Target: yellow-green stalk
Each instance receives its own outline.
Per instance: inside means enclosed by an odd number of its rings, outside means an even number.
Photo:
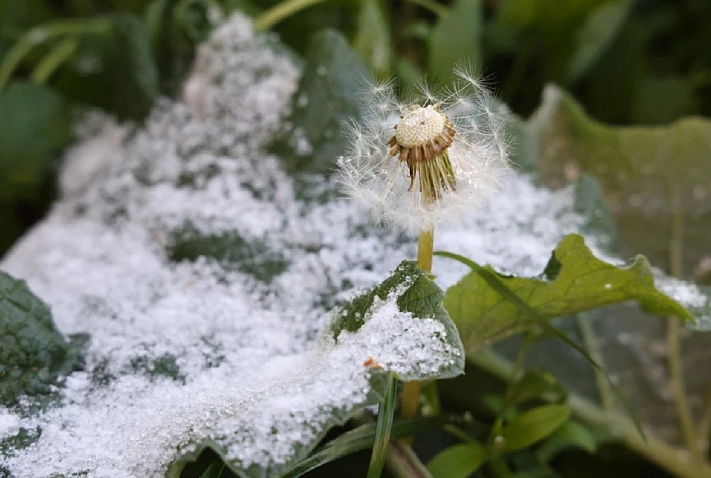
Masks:
[[[447,150],[452,143],[456,132],[452,123],[439,109],[439,105],[431,105],[426,107],[411,106],[409,111],[395,127],[396,133],[387,143],[391,156],[399,156],[399,160],[407,164],[410,175],[410,191],[416,193],[415,188],[419,189],[423,203],[432,205],[441,198],[443,192],[456,190],[455,172],[449,157]],[[419,269],[431,273],[434,241],[434,227],[430,226],[420,231],[418,241],[417,260]],[[418,414],[419,406],[420,385],[418,381],[411,381],[404,384],[401,400],[401,418],[412,418]]]

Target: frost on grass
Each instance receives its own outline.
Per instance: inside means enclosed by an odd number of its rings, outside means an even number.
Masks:
[[[356,206],[342,199],[319,202],[298,200],[296,183],[283,172],[280,159],[268,153],[266,146],[281,124],[300,72],[269,37],[252,35],[247,19],[235,15],[202,46],[181,102],[160,101],[142,128],[120,126],[95,114],[80,127],[81,140],[67,155],[61,179],[62,197],[46,220],[27,235],[1,264],[0,268],[27,281],[32,292],[49,304],[57,329],[65,335],[88,334],[83,369],[70,373],[56,390],[57,400],[37,413],[23,414],[24,407],[0,407],[0,470],[14,476],[82,475],[101,477],[160,477],[176,470],[170,464],[208,444],[234,465],[254,476],[275,476],[315,445],[326,429],[377,398],[373,377],[389,369],[406,378],[448,376],[458,371],[458,340],[436,309],[417,305],[419,293],[408,299],[403,280],[360,311],[360,326],[333,330],[333,307],[354,297],[352,291],[379,285],[405,259],[414,257],[414,244],[370,227]],[[552,192],[535,188],[527,178],[513,175],[487,213],[475,213],[459,227],[437,229],[437,246],[524,276],[539,273],[562,235],[584,228],[586,219],[572,212],[573,190]],[[440,285],[451,285],[467,271],[464,267],[435,260]],[[335,187],[317,178],[308,183],[327,192]]]

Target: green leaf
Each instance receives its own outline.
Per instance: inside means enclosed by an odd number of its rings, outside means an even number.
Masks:
[[[394,416],[398,382],[394,373],[388,373],[385,395],[379,406],[377,422],[372,453],[367,475],[367,478],[379,478],[382,472],[385,463],[386,453],[390,439],[392,424]]]
[[[347,141],[341,130],[341,125],[350,118],[360,118],[358,90],[368,76],[368,70],[358,55],[350,48],[346,39],[337,31],[328,29],[316,34],[312,39],[308,50],[304,72],[292,102],[292,113],[287,122],[290,128],[282,133],[272,146],[273,150],[285,160],[287,169],[293,173],[303,172],[332,173],[335,169],[335,160],[346,149]]]
[[[210,1],[206,0],[187,1],[183,0],[154,0],[145,8],[144,19],[148,34],[151,49],[157,65],[162,90],[171,94],[177,94],[182,86],[183,79],[192,65],[196,44],[204,40],[211,30],[211,25],[208,19],[208,11],[210,7]]]
[[[481,47],[482,25],[482,6],[480,0],[456,0],[447,13],[440,18],[431,33],[428,43],[428,72],[436,79],[447,80],[456,64],[463,62],[477,67],[482,65]]]
[[[596,237],[598,246],[608,253],[614,255],[619,255],[619,240],[617,230],[612,213],[604,202],[603,195],[599,184],[596,179],[586,173],[581,173],[574,185],[574,199],[573,210],[586,220],[579,230],[586,236]]]
[[[597,60],[610,46],[617,36],[626,21],[634,3],[633,0],[608,0],[598,6],[588,14],[583,24],[575,34],[574,49],[569,62],[567,72],[567,81],[570,85],[581,79]]]
[[[0,92],[0,201],[10,201],[18,199],[33,201],[42,193],[41,189],[46,185],[51,166],[51,160],[71,140],[71,117],[65,101],[52,90],[44,86],[25,82],[12,82],[8,88]]]
[[[470,442],[452,446],[439,453],[428,462],[427,467],[433,478],[466,478],[481,467],[487,458],[487,451],[485,447],[477,442]]]
[[[417,268],[416,262],[403,261],[391,276],[380,285],[357,297],[341,307],[331,325],[332,333],[335,339],[344,329],[351,332],[358,330],[365,322],[375,302],[384,300],[393,292],[403,286],[407,287],[398,297],[397,304],[400,311],[411,313],[414,317],[422,319],[433,319],[443,324],[445,329],[444,335],[437,338],[447,343],[453,348],[453,361],[447,368],[431,378],[448,378],[461,374],[464,366],[464,351],[456,327],[443,306],[444,293],[430,278],[429,274]],[[428,377],[405,375],[398,377],[404,381],[413,380],[421,380]]]
[[[159,91],[159,80],[157,67],[152,54],[148,33],[142,20],[135,15],[124,13],[99,18],[95,21],[108,22],[110,28],[100,31],[87,30],[81,37],[77,52],[59,73],[53,85],[72,100],[90,104],[103,108],[115,114],[121,119],[141,119],[148,113]]]
[[[0,404],[7,406],[16,406],[20,397],[27,397],[40,404],[48,403],[55,395],[55,386],[61,385],[64,375],[83,368],[83,360],[80,355],[81,342],[85,337],[77,337],[73,343],[66,340],[54,325],[49,308],[29,290],[24,281],[17,280],[0,270]]]
[[[391,40],[390,23],[383,6],[383,2],[379,0],[360,0],[360,7],[356,21],[357,29],[352,43],[353,48],[375,73],[380,75],[389,74],[391,69],[393,48]]]
[[[618,267],[597,259],[584,243],[582,236],[573,234],[565,237],[557,246],[541,278],[524,278],[501,275],[490,267],[484,267],[544,319],[550,319],[589,309],[636,299],[649,312],[659,315],[675,315],[686,321],[694,322],[693,316],[677,302],[655,289],[653,276],[649,264],[643,256],[638,256],[630,266]],[[476,272],[472,272],[446,291],[444,305],[457,326],[467,350],[471,350],[536,324],[530,317],[522,316],[518,307],[507,300]]]
[[[260,281],[268,283],[287,269],[289,262],[280,253],[270,250],[267,244],[256,240],[248,242],[236,231],[229,231],[218,234],[206,235],[202,234],[191,225],[187,225],[174,232],[166,247],[166,252],[169,259],[176,262],[185,261],[195,261],[202,257],[212,258],[220,262],[227,268],[234,268],[240,271],[251,275]]]
[[[201,476],[200,478],[220,478],[225,467],[225,463],[221,460],[217,460],[210,465]]]
[[[684,116],[700,114],[696,91],[698,87],[691,78],[680,76],[658,77],[648,75],[641,81],[637,87],[631,107],[631,115],[635,122],[646,124],[665,124]]]
[[[528,411],[520,415],[508,423],[503,431],[504,443],[504,451],[511,451],[526,448],[540,441],[550,435],[564,423],[570,416],[570,411],[568,407],[564,405],[546,405]]]
[[[568,420],[542,443],[540,447],[536,450],[536,454],[542,462],[550,462],[558,454],[562,451],[573,448],[579,448],[591,454],[595,452],[597,448],[597,442],[594,434],[585,426],[574,420]]]
[[[685,118],[663,127],[615,127],[592,120],[571,96],[557,87],[550,86],[545,89],[543,103],[529,122],[528,131],[532,144],[540,145],[537,152],[540,178],[549,186],[560,187],[576,177],[563,172],[584,172],[595,178],[600,184],[605,202],[614,215],[621,243],[647,256],[653,264],[668,271],[672,270],[670,250],[678,246],[683,252],[673,265],[676,272],[692,271],[708,253],[708,238],[711,234],[711,196],[708,192],[711,181],[711,149],[707,140],[711,135],[711,120],[697,117]],[[687,307],[698,317],[711,317],[711,302],[700,297],[695,304],[690,302]],[[545,146],[556,143],[555,148]]]

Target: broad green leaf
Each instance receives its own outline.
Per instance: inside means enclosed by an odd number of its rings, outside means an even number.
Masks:
[[[293,97],[292,113],[286,124],[290,126],[273,145],[273,150],[284,159],[286,168],[292,172],[307,172],[330,173],[335,170],[335,159],[342,154],[346,146],[346,139],[342,133],[341,126],[350,117],[359,118],[358,90],[368,76],[367,68],[360,58],[349,46],[342,34],[334,30],[325,30],[313,36],[308,50],[304,72],[296,92]]]
[[[428,72],[434,79],[445,80],[449,78],[454,67],[459,63],[471,64],[475,67],[481,66],[482,6],[480,0],[456,0],[446,14],[439,18],[429,37],[428,46]]]
[[[573,84],[583,77],[586,73],[595,63],[602,53],[609,48],[627,19],[634,2],[630,0],[608,0],[598,6],[588,14],[583,24],[575,34],[575,46],[567,68],[567,84]]]
[[[40,404],[49,402],[56,392],[55,385],[61,385],[64,375],[83,368],[83,361],[80,355],[81,337],[77,337],[73,343],[60,334],[54,325],[49,308],[29,290],[24,281],[17,280],[0,270],[0,404],[6,406],[16,406],[21,397],[27,397]]]
[[[598,245],[604,252],[615,255],[619,255],[619,242],[617,230],[612,214],[604,201],[601,189],[597,181],[587,173],[581,173],[574,185],[574,201],[573,208],[575,212],[585,218],[585,222],[579,230],[586,236],[596,237]]]
[[[392,58],[393,48],[391,40],[390,23],[385,11],[383,3],[379,0],[359,0],[360,6],[356,23],[356,33],[352,43],[353,48],[375,73],[380,75],[389,74],[392,66]]]
[[[504,444],[503,446],[505,451],[511,451],[526,448],[535,444],[550,435],[564,423],[570,416],[570,409],[564,405],[544,405],[526,412],[520,415],[508,423],[503,430]]]
[[[614,215],[621,242],[630,250],[644,253],[654,265],[671,271],[671,244],[680,244],[682,252],[674,267],[683,274],[693,271],[708,252],[707,239],[711,233],[711,195],[708,188],[711,183],[711,145],[708,140],[711,135],[711,121],[697,117],[685,118],[664,127],[612,127],[589,118],[582,109],[566,92],[550,85],[545,91],[542,105],[529,122],[528,132],[531,143],[538,145],[539,173],[543,181],[552,187],[560,187],[573,180],[582,172],[588,173],[600,183],[605,201]],[[700,309],[689,308],[697,316],[711,315],[708,304],[699,299]],[[545,146],[554,143],[558,146],[552,148]]]
[[[145,9],[144,18],[152,52],[159,74],[162,90],[172,95],[178,93],[185,75],[192,64],[194,53],[195,45],[206,38],[211,29],[211,25],[208,19],[209,2],[205,0],[189,1],[161,0],[153,0]]]
[[[584,425],[574,420],[568,420],[546,439],[536,451],[537,455],[542,462],[550,462],[559,452],[572,448],[576,448],[581,449],[591,454],[595,452],[597,448],[597,442],[594,434]]]
[[[424,272],[417,268],[416,262],[403,261],[393,274],[378,286],[352,300],[339,309],[331,326],[331,331],[335,339],[344,330],[351,332],[358,330],[366,321],[373,305],[386,299],[392,293],[405,285],[406,289],[398,296],[397,305],[401,312],[407,312],[420,319],[433,319],[444,325],[444,335],[437,338],[453,347],[455,357],[450,365],[438,375],[430,378],[448,378],[461,374],[464,366],[464,351],[456,327],[443,306],[444,293],[431,279],[428,273]],[[422,379],[426,377],[399,376],[403,381]]]
[[[235,231],[222,233],[218,235],[203,235],[193,227],[188,225],[175,232],[166,245],[168,258],[172,261],[195,261],[202,257],[214,259],[220,262],[227,268],[233,268],[251,275],[262,282],[268,282],[283,272],[288,266],[288,260],[280,253],[270,250],[268,246],[258,241],[248,242]]]
[[[481,467],[486,460],[488,454],[486,448],[481,444],[477,442],[470,442],[452,446],[439,453],[427,463],[427,468],[431,473],[433,478],[466,478]]]
[[[636,299],[649,312],[660,315],[676,315],[685,320],[694,322],[693,316],[677,302],[655,289],[652,272],[646,259],[639,255],[630,266],[618,267],[597,259],[585,244],[581,236],[573,234],[565,237],[558,245],[540,278],[525,278],[502,275],[487,267],[497,278],[544,319],[550,319],[589,309]],[[447,290],[443,304],[457,325],[467,351],[536,324],[531,318],[522,315],[517,307],[488,285],[479,274],[472,272],[467,275],[457,284]]]
[[[704,239],[711,231],[709,216],[711,194],[705,193],[711,181],[711,148],[707,139],[711,134],[711,121],[694,117],[686,118],[664,127],[614,127],[589,118],[582,108],[569,94],[554,86],[548,86],[544,92],[543,103],[529,122],[529,133],[539,146],[539,172],[543,180],[551,186],[559,187],[574,179],[577,172],[587,172],[600,182],[608,206],[614,211],[622,240],[634,246],[651,257],[655,264],[663,265],[668,261],[667,255],[656,251],[668,249],[673,199],[679,202],[682,215],[689,226],[702,229]],[[685,235],[685,251],[691,260],[706,250],[700,237]],[[560,147],[555,150],[544,146],[554,139]],[[654,235],[647,234],[654,229]]]
[[[691,78],[680,76],[659,77],[648,75],[638,85],[631,107],[631,117],[638,123],[655,125],[669,123],[681,117],[699,114],[700,110],[696,96],[697,87]]]
[[[33,202],[41,193],[41,188],[46,185],[54,156],[71,140],[71,118],[66,104],[60,96],[45,86],[24,82],[13,82],[4,90],[0,92],[0,201],[7,202],[17,199]]]
[[[110,27],[104,31],[89,31],[81,36],[78,51],[59,73],[53,84],[69,99],[97,106],[106,109],[122,119],[141,119],[149,112],[154,100],[159,92],[159,80],[157,67],[152,53],[148,34],[142,20],[133,14],[120,13],[95,20],[109,23]]]

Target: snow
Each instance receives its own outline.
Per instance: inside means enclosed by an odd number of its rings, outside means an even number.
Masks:
[[[328,335],[329,310],[354,290],[379,284],[403,259],[414,258],[415,242],[370,225],[356,205],[342,197],[315,204],[297,199],[294,181],[281,169],[280,159],[267,152],[267,145],[285,116],[300,73],[289,57],[274,45],[272,37],[253,35],[247,18],[236,14],[201,47],[182,101],[161,100],[142,128],[121,125],[92,113],[78,129],[82,139],[67,155],[61,178],[62,196],[47,219],[32,230],[0,264],[0,268],[27,281],[33,292],[50,305],[56,325],[64,334],[89,333],[85,370],[67,377],[61,404],[34,416],[20,416],[0,406],[0,440],[15,435],[20,428],[43,430],[37,442],[4,458],[3,465],[16,477],[79,473],[100,477],[161,477],[180,456],[198,451],[201,444],[213,443],[235,465],[263,468],[270,477],[315,445],[327,429],[373,401],[369,378],[378,368],[364,365],[369,360],[406,378],[439,376],[459,352],[442,340],[445,330],[437,320],[416,318],[397,309],[396,300],[400,290],[374,305],[364,326],[355,333],[342,332],[336,342]],[[523,175],[511,175],[502,193],[491,201],[490,211],[475,211],[459,226],[436,229],[436,246],[523,276],[540,274],[562,235],[580,230],[586,220],[572,212],[573,190],[551,191],[537,188]],[[280,257],[285,269],[266,279],[237,267],[210,257],[172,263],[169,252],[186,228],[204,236],[237,235],[268,257]],[[443,288],[456,282],[467,270],[459,264],[436,257],[434,269]],[[151,372],[151,363],[166,359],[178,366],[175,376]],[[315,187],[333,191],[336,185],[314,178]]]

